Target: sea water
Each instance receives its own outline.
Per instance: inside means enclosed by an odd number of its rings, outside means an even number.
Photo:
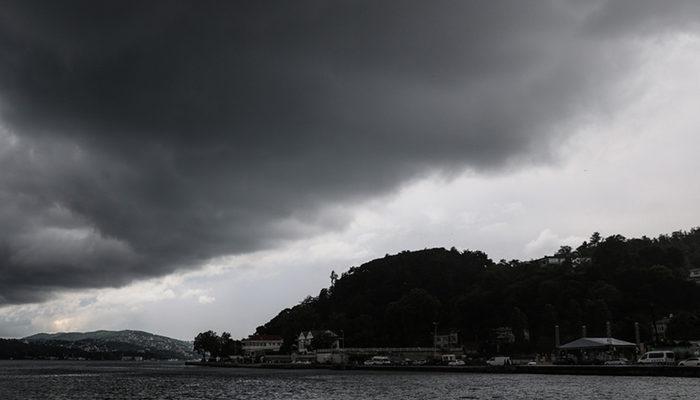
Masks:
[[[410,372],[303,370],[271,370],[185,366],[179,362],[23,361],[0,361],[0,400],[25,399],[198,399],[403,399],[700,399],[700,378],[695,378],[584,376]]]

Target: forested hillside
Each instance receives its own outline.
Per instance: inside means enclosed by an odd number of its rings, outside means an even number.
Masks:
[[[539,260],[523,262],[517,260],[494,262],[483,252],[436,248],[385,256],[349,270],[315,297],[309,297],[296,306],[284,310],[269,322],[257,329],[258,333],[279,334],[285,337],[285,350],[289,350],[300,331],[314,329],[331,329],[344,334],[346,346],[407,346],[432,345],[433,322],[437,322],[440,331],[459,331],[462,341],[486,347],[494,340],[494,328],[511,327],[516,339],[515,349],[524,351],[551,350],[555,324],[560,325],[562,341],[579,337],[582,324],[587,324],[588,336],[605,336],[605,321],[611,321],[614,337],[634,341],[634,322],[640,322],[642,341],[652,341],[652,321],[674,313],[669,335],[678,340],[700,338],[700,286],[688,280],[688,270],[700,264],[700,228],[654,238],[629,239],[616,235],[602,239],[597,233],[575,250],[564,246],[556,255],[566,261],[555,265]]]
[[[132,330],[114,331],[107,331],[103,330],[92,332],[66,332],[50,334],[42,333],[27,337],[20,340],[14,339],[0,340],[0,359],[12,358],[17,359],[54,358],[62,359],[75,358],[116,360],[125,357],[140,357],[146,359],[189,359],[195,357],[191,343],[145,332]]]
[[[194,354],[192,348],[192,343],[146,332],[134,330],[113,331],[101,330],[92,332],[63,332],[50,334],[41,333],[26,337],[23,340],[34,343],[43,343],[73,348],[83,348],[88,350],[111,351],[126,349],[134,349],[167,355],[170,358],[191,358]]]

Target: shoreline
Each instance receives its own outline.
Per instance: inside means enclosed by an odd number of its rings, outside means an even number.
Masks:
[[[237,364],[218,362],[212,362],[204,363],[187,361],[184,365],[215,368],[240,368],[290,370],[307,370],[311,369],[361,371],[382,371],[391,372],[395,371],[410,372],[474,373],[489,374],[534,374],[557,375],[584,375],[619,376],[700,377],[700,367],[656,366],[572,366],[550,365],[497,367],[485,366],[371,366],[304,364]]]

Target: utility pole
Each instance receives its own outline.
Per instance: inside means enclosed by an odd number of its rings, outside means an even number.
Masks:
[[[341,330],[340,349],[341,364],[346,364],[347,362],[347,357],[345,353],[344,342],[344,330]]]
[[[560,346],[560,330],[559,325],[555,325],[555,347],[558,349]]]

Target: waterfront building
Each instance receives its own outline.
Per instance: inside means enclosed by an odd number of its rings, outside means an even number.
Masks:
[[[670,322],[673,317],[673,314],[671,314],[667,317],[665,317],[658,320],[654,321],[653,328],[653,332],[652,330],[654,336],[655,342],[662,342],[666,341],[667,337],[667,333]]]
[[[318,341],[322,341],[321,347],[327,349],[336,349],[340,348],[340,337],[332,331],[328,330],[313,330],[311,331],[301,332],[297,339],[297,351],[302,354],[314,350],[318,350],[313,348],[313,342],[315,338]]]
[[[242,348],[245,355],[256,355],[270,353],[279,351],[283,343],[283,339],[281,336],[271,335],[252,335],[245,339],[241,340]]]
[[[434,336],[434,347],[441,349],[449,349],[459,347],[459,340],[457,332],[452,332],[452,333],[437,335]]]
[[[700,268],[695,268],[690,270],[689,271],[689,280],[693,281],[696,283],[700,284]]]
[[[503,326],[497,328],[493,330],[495,338],[498,343],[503,343],[512,344],[516,342],[516,337],[511,326]]]

